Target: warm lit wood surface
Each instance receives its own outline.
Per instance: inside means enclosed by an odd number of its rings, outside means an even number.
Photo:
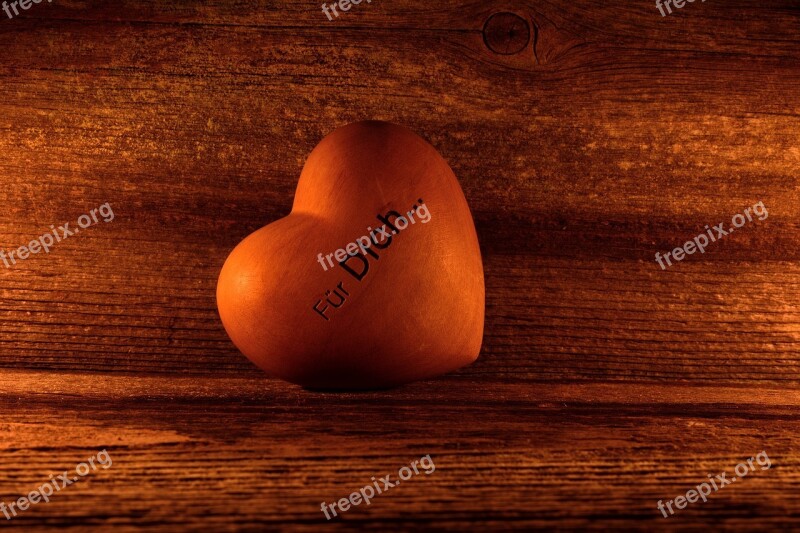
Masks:
[[[663,18],[650,0],[618,3],[583,0],[453,2],[375,0],[328,23],[317,2],[58,1],[39,3],[11,21],[0,10],[0,247],[10,250],[109,201],[116,220],[98,224],[7,270],[0,263],[0,501],[10,502],[106,447],[115,463],[1,526],[49,529],[255,530],[265,528],[319,530],[325,521],[318,504],[336,500],[428,453],[438,467],[326,526],[395,529],[635,528],[648,530],[690,525],[750,529],[800,525],[800,394],[800,228],[800,5],[792,0],[695,2]],[[406,124],[434,144],[455,170],[472,208],[482,246],[487,286],[487,320],[482,358],[458,374],[384,393],[316,394],[266,378],[231,346],[216,314],[214,292],[218,271],[231,248],[250,232],[289,213],[298,174],[310,149],[335,127],[368,117]],[[761,200],[769,215],[663,272],[652,259]],[[655,502],[669,500],[764,450],[774,463],[665,520]],[[499,54],[516,48],[523,28],[507,16],[494,20],[516,31],[481,31],[492,14],[511,11],[530,21],[532,42],[518,54]]]

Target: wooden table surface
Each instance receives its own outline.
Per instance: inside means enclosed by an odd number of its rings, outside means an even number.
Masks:
[[[800,4],[795,0],[695,1],[662,17],[653,2],[373,0],[328,21],[318,2],[191,0],[57,0],[35,4],[9,20],[0,10],[0,247],[9,252],[107,202],[114,210],[114,222],[99,222],[43,252],[0,270],[0,501],[8,504],[105,449],[114,466],[98,470],[1,525],[27,531],[340,530],[353,528],[466,530],[719,528],[744,530],[800,527],[800,226]],[[289,213],[300,169],[312,148],[334,128],[361,119],[384,119],[408,126],[431,142],[453,166],[472,209],[483,252],[487,293],[484,347],[477,363],[454,374],[392,390],[356,394],[311,392],[267,377],[234,348],[220,322],[215,303],[216,280],[225,257],[245,235]],[[428,454],[436,471],[418,476],[327,523],[321,508]],[[760,201],[770,213],[663,271],[653,259]],[[657,507],[763,451],[773,466],[753,472],[665,519]]]

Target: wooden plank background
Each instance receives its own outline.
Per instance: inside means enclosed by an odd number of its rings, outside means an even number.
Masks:
[[[59,0],[37,4],[11,20],[0,13],[0,247],[10,251],[108,201],[116,216],[0,273],[0,501],[9,503],[105,448],[115,462],[2,525],[25,530],[307,530],[360,528],[466,530],[617,528],[649,530],[683,528],[765,529],[800,525],[800,393],[800,227],[800,2],[793,0],[696,1],[663,18],[652,2],[375,0],[328,22],[318,2],[190,0]],[[390,120],[410,127],[431,142],[451,164],[471,205],[484,256],[487,290],[485,339],[480,360],[455,374],[389,391],[355,394],[317,394],[267,378],[234,348],[221,326],[215,304],[215,283],[224,258],[243,237],[289,212],[302,163],[322,137],[337,127],[361,119]],[[436,469],[326,524],[319,503],[335,501],[429,453]],[[663,272],[653,259],[761,200],[770,214]],[[655,506],[765,450],[772,465],[665,519]],[[483,28],[495,13],[514,13],[530,27],[530,42],[514,54],[523,25]]]

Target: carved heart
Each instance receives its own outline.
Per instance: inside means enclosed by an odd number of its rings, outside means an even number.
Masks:
[[[481,346],[484,317],[484,280],[479,245],[470,211],[454,173],[434,148],[412,132],[395,124],[370,121],[343,126],[325,138],[312,152],[302,172],[291,214],[249,235],[230,254],[220,274],[216,296],[221,319],[232,341],[247,357],[272,376],[314,389],[363,389],[389,387],[451,371],[476,360]]]

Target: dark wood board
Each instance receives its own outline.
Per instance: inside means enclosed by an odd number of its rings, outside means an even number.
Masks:
[[[798,528],[800,365],[800,46],[800,3],[792,0],[694,2],[662,18],[653,2],[372,0],[329,22],[317,2],[117,1],[56,0],[37,4],[10,20],[0,10],[0,249],[12,250],[108,201],[116,216],[0,272],[0,502],[10,502],[106,448],[115,462],[2,525],[25,530],[311,530],[352,528],[470,530],[551,529]],[[216,278],[228,253],[245,235],[288,214],[303,161],[322,137],[341,125],[364,119],[388,120],[408,126],[433,144],[451,164],[471,206],[483,253],[487,294],[484,344],[479,361],[455,374],[384,392],[321,394],[269,379],[234,348],[220,322],[215,303]],[[319,508],[429,453],[437,468],[327,523]],[[764,450],[774,466],[752,474],[666,519],[656,507]],[[770,213],[664,271],[653,260],[759,201]]]

